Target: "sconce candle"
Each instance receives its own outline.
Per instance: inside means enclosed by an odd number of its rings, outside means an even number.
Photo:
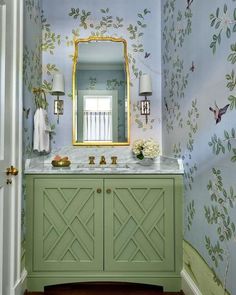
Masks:
[[[59,115],[63,115],[64,107],[63,109],[63,104],[64,104],[63,100],[59,100],[59,96],[65,95],[65,86],[64,77],[62,73],[55,73],[53,77],[53,84],[51,94],[57,96],[57,100],[54,100],[54,114],[57,115],[57,123],[59,123]]]
[[[152,93],[152,84],[150,75],[146,74],[144,74],[140,76],[139,85],[139,92],[140,96],[145,96],[145,100],[141,100],[140,111],[141,111],[141,115],[145,115],[146,117],[146,125],[148,121],[148,115],[150,115],[150,100],[147,99],[147,96],[150,96]]]

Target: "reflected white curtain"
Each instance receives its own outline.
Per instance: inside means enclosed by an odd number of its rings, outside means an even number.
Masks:
[[[97,112],[85,111],[84,114],[84,141],[112,141],[112,116],[111,111],[101,112]]]

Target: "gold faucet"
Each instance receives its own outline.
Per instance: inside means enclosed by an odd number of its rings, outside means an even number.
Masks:
[[[106,163],[105,156],[101,156],[100,163],[100,165],[106,165]]]

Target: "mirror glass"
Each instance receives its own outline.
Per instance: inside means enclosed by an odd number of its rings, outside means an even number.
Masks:
[[[73,74],[73,145],[129,145],[129,139],[129,73],[128,68],[127,45],[125,39],[104,37],[91,37],[87,39],[79,39],[75,41],[75,48]]]

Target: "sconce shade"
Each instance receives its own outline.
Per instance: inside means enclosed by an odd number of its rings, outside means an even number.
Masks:
[[[139,83],[139,92],[140,96],[148,96],[152,94],[152,83],[150,75],[146,74],[144,74],[140,76]]]
[[[64,77],[62,73],[57,73],[53,75],[53,84],[51,94],[53,95],[57,95],[57,96],[61,95],[65,95],[65,84]]]

